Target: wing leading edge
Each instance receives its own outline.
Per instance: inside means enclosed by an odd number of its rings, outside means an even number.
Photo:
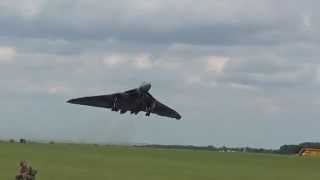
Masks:
[[[89,106],[105,108],[111,108],[113,104],[114,94],[109,94],[111,95],[102,95],[96,96],[84,97],[73,99],[68,100],[67,102],[73,104],[85,105]]]

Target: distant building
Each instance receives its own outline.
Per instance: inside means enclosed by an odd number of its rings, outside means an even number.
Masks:
[[[302,156],[319,156],[320,158],[320,149],[314,148],[303,148],[299,151],[299,155]]]
[[[26,144],[27,140],[26,142],[26,139],[20,139],[19,142],[23,144]]]

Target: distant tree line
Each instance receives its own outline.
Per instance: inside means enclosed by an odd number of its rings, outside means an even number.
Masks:
[[[154,148],[173,149],[178,149],[197,150],[218,151],[221,152],[244,152],[263,153],[274,153],[278,151],[276,150],[260,148],[241,147],[228,147],[224,146],[220,147],[216,147],[211,145],[207,146],[203,146],[185,145],[164,145],[152,144],[150,145],[137,145],[134,147],[145,147]]]
[[[295,154],[299,153],[299,151],[303,148],[320,148],[320,143],[318,142],[303,142],[305,143],[301,143],[297,145],[285,145],[281,146],[279,150],[278,151],[279,154]]]
[[[138,145],[134,145],[134,147],[144,147],[151,148],[172,149],[177,149],[198,150],[216,151],[223,152],[241,152],[262,153],[266,153],[285,154],[289,155],[294,154],[298,154],[301,149],[304,148],[319,148],[320,150],[320,142],[304,142],[296,145],[292,144],[288,145],[287,144],[283,145],[278,149],[253,148],[251,147],[228,147],[224,146],[220,147],[216,147],[212,145],[205,146],[185,145],[162,145],[156,144]],[[9,141],[10,143],[14,143],[18,142],[22,144],[31,143],[37,143],[34,141],[28,141],[22,138],[18,140],[20,141],[15,141],[14,139],[10,139]],[[47,143],[51,144],[55,144],[54,140]],[[4,140],[0,140],[0,142],[5,142]],[[97,146],[96,143],[95,146]]]
[[[262,148],[242,147],[228,147],[224,146],[220,147],[216,147],[211,145],[207,146],[203,146],[185,145],[160,145],[156,144],[146,145],[136,145],[136,147],[146,147],[153,148],[174,149],[179,149],[200,150],[216,151],[225,152],[242,152],[261,153],[265,153],[286,154],[297,154],[303,148],[320,148],[320,143],[316,142],[306,142],[296,145],[283,145],[278,149],[268,149]]]

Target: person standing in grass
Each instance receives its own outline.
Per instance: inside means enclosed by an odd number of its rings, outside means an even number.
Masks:
[[[29,167],[27,161],[24,160],[20,162],[20,170],[19,175],[16,176],[16,180],[27,180],[29,171]]]

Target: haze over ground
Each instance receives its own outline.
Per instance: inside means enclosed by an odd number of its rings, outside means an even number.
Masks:
[[[320,24],[319,1],[313,0],[300,1],[296,0],[241,0],[237,1],[225,0],[205,0],[201,1],[183,0],[168,1],[160,0],[125,0],[121,1],[105,0],[80,1],[62,0],[51,1],[47,0],[1,0],[0,5],[0,115],[0,138],[21,138],[63,141],[117,143],[139,143],[247,146],[276,148],[283,144],[298,143],[305,141],[319,141],[320,76],[319,72],[320,42],[319,30]],[[152,82],[152,94],[162,102],[176,109],[182,116],[182,121],[177,121],[152,115],[148,119],[141,114],[136,116],[113,113],[109,110],[66,104],[66,100],[75,97],[110,93],[137,87],[143,80]]]

